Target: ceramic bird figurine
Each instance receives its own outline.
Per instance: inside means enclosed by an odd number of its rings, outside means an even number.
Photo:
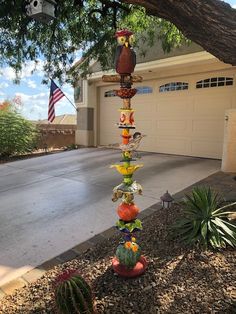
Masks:
[[[128,144],[120,144],[119,148],[123,151],[136,151],[138,148],[140,144],[142,138],[146,136],[147,135],[143,135],[139,132],[135,132],[133,135],[132,139],[130,139]]]
[[[132,47],[132,46],[134,42],[134,37],[132,32],[128,30],[124,29],[124,30],[117,31],[115,35],[117,39],[118,45],[116,51],[115,60],[115,64],[116,72],[122,76],[129,75],[134,72],[134,70],[136,63],[136,55]]]

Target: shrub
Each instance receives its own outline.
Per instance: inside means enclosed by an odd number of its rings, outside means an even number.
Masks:
[[[93,308],[93,302],[92,293],[90,287],[87,283],[77,272],[73,270],[66,271],[57,277],[56,281],[55,298],[57,309],[60,314],[78,314],[82,313],[85,314],[89,314],[94,313]]]
[[[224,248],[227,244],[233,247],[236,247],[236,225],[229,222],[228,215],[233,213],[231,212],[226,212],[226,209],[231,206],[236,204],[236,203],[226,205],[221,207],[223,200],[218,193],[214,191],[209,187],[196,187],[192,190],[192,194],[186,196],[183,202],[183,209],[184,217],[178,220],[173,227],[175,234],[179,235],[182,240],[188,244],[194,244],[199,243],[205,248],[210,246],[214,248]]]
[[[25,153],[32,151],[36,147],[37,133],[35,126],[29,121],[24,118],[18,113],[15,110],[0,110],[0,155],[3,157],[8,157],[14,155]]]

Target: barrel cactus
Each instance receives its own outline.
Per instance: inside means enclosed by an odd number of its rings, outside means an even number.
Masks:
[[[59,314],[89,314],[94,313],[93,308],[93,301],[91,289],[87,283],[77,272],[73,270],[69,270],[58,276],[56,280],[55,296],[56,306]]]
[[[134,242],[128,241],[122,244],[119,244],[116,251],[116,256],[119,261],[120,264],[130,269],[134,268],[141,256],[141,250],[138,244]]]

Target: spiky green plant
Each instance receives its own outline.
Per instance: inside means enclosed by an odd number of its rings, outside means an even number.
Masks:
[[[236,204],[236,202],[234,203],[221,206],[223,200],[220,195],[209,187],[203,187],[194,187],[191,195],[186,195],[183,203],[182,201],[184,217],[177,220],[173,227],[175,234],[179,236],[182,240],[188,244],[194,244],[198,243],[205,248],[210,246],[214,248],[225,248],[227,244],[235,248],[236,244],[236,225],[229,222],[228,215],[234,213],[229,211],[227,213],[226,209],[231,206]]]
[[[89,314],[94,313],[93,308],[93,301],[91,289],[87,283],[75,270],[70,270],[65,272],[58,276],[56,280],[55,297],[56,305],[57,309],[60,314]]]

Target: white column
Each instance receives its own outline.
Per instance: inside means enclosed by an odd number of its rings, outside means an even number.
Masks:
[[[227,172],[236,172],[236,109],[230,109],[225,112],[225,116],[224,137],[223,149],[222,164],[222,168],[221,166],[222,171]]]

